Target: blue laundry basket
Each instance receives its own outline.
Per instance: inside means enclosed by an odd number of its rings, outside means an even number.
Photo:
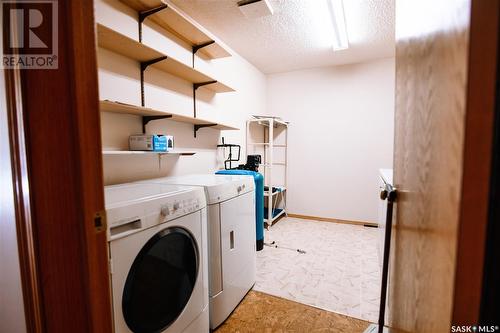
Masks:
[[[256,247],[257,251],[263,250],[264,244],[264,180],[263,176],[259,173],[254,171],[244,170],[221,170],[216,172],[216,174],[227,175],[250,175],[254,177],[255,186],[256,202]]]

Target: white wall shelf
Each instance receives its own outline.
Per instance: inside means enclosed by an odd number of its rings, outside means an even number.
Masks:
[[[272,125],[275,129],[276,128],[280,126],[284,127],[288,127],[288,122],[283,121],[279,119],[273,118],[265,118],[261,117],[261,118],[252,119],[251,121],[260,125],[268,127],[270,126],[270,120],[273,120]]]
[[[105,156],[111,157],[116,156],[114,157],[121,156],[150,156],[157,156],[158,162],[158,171],[161,171],[162,167],[162,156],[191,156],[197,153],[193,151],[174,150],[166,152],[146,151],[142,151],[120,150],[106,150],[106,149],[101,152]]]
[[[174,6],[161,0],[119,0],[138,12],[139,30],[139,36],[142,37],[142,24],[147,18],[191,45],[192,49],[193,55],[198,51],[202,53],[210,59],[221,58],[231,56],[230,52],[222,45],[207,34],[204,29]]]
[[[249,143],[249,145],[254,146],[264,145],[267,146],[270,144],[268,143]],[[272,146],[277,147],[286,148],[286,145],[275,144]]]
[[[281,189],[281,191],[276,191],[271,193],[272,196],[274,196],[286,191],[286,187],[280,187]],[[269,191],[264,191],[264,196],[269,196],[270,192],[269,194]]]
[[[197,153],[193,151],[180,151],[174,150],[166,152],[148,151],[141,151],[119,150],[103,150],[103,155],[142,155],[146,154],[161,155],[172,155],[187,156],[191,156],[195,154]]]
[[[273,215],[270,222],[268,218],[264,218],[264,222],[268,224],[268,226],[273,225],[271,224],[283,215],[286,214],[285,210],[283,209],[275,209],[272,211]],[[269,216],[268,214],[267,216]],[[269,212],[268,213],[269,215]]]

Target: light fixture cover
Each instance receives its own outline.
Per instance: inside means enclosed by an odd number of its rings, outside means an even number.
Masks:
[[[268,16],[273,14],[273,10],[268,0],[260,0],[256,1],[242,1],[238,2],[238,6],[240,10],[246,18],[250,18],[250,19]]]
[[[342,0],[328,0],[328,5],[332,19],[333,29],[334,34],[333,39],[333,50],[336,51],[347,49],[349,46],[346,26],[343,2]]]

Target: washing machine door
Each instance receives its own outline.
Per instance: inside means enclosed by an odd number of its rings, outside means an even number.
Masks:
[[[188,302],[195,286],[199,267],[199,254],[195,240],[187,230],[179,227],[171,227],[163,230],[154,235],[143,247],[134,261],[126,280],[122,297],[122,310],[125,321],[132,332],[161,332],[170,326],[179,316]]]

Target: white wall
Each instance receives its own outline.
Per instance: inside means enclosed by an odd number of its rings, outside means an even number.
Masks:
[[[104,156],[104,180],[106,185],[162,176],[212,172],[223,167],[222,151],[215,148],[224,136],[227,143],[242,144],[242,156],[245,156],[245,121],[253,114],[264,114],[266,105],[266,77],[253,66],[234,52],[233,56],[209,61],[196,57],[196,67],[214,75],[218,79],[234,88],[236,92],[215,94],[202,87],[198,91],[197,113],[200,118],[223,122],[241,128],[241,131],[220,131],[208,128],[198,130],[197,138],[193,138],[193,125],[166,120],[151,121],[147,129],[148,133],[175,135],[176,149],[198,151],[194,156],[162,156],[160,164],[157,156],[136,156],[126,155]],[[115,53],[99,48],[98,53],[100,98],[140,105],[140,73],[138,63]],[[193,116],[192,86],[188,82],[150,67],[145,74],[146,81],[145,96],[146,106]],[[101,115],[102,140],[104,149],[128,150],[128,135],[142,132],[141,120],[139,116],[116,114],[104,112]],[[114,29],[132,38],[138,39],[137,13],[117,0],[96,0],[96,21]],[[192,64],[190,46],[162,29],[147,19],[143,31],[143,42],[165,52],[188,65]]]
[[[0,193],[0,332],[26,332],[26,326],[23,297],[16,225],[14,194],[12,179],[12,169],[9,142],[9,138],[7,108],[4,79],[4,70],[0,71],[0,104],[0,183],[2,186]]]
[[[267,112],[291,122],[289,129],[288,212],[298,214],[355,221],[377,222],[378,192],[378,168],[392,168],[395,77],[395,62],[393,58],[359,64],[297,71],[268,76]]]

